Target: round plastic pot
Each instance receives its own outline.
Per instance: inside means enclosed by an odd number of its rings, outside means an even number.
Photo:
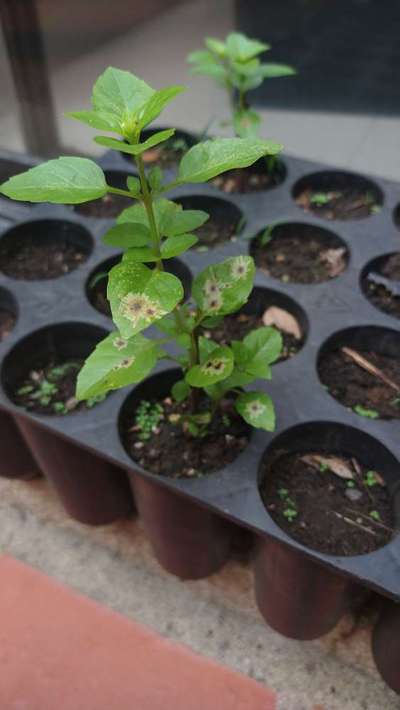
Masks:
[[[12,416],[0,410],[0,476],[5,478],[29,480],[39,476],[38,467],[30,453]]]
[[[375,662],[378,670],[384,680],[396,693],[400,694],[400,605],[387,601],[374,629],[372,640],[372,650]]]
[[[319,637],[330,631],[342,617],[349,605],[350,592],[354,590],[354,585],[345,578],[330,571],[317,563],[273,540],[260,538],[257,543],[255,562],[255,590],[257,605],[266,622],[275,630],[287,637],[300,640],[311,640]]]
[[[179,496],[163,487],[136,474],[130,473],[130,479],[134,494],[136,505],[144,527],[158,561],[165,570],[183,579],[198,579],[206,577],[218,571],[229,558],[230,552],[233,526],[209,511]]]
[[[125,472],[102,459],[97,458],[87,451],[29,422],[24,418],[17,416],[16,421],[20,430],[32,453],[46,477],[54,487],[64,507],[70,516],[79,522],[90,525],[101,525],[111,523],[120,518],[126,517],[132,510],[133,504],[130,488]]]

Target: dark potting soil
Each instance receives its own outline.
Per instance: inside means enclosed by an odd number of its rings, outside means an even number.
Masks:
[[[11,332],[15,324],[16,319],[14,315],[9,311],[4,309],[0,309],[0,342],[6,339]]]
[[[195,231],[195,235],[198,237],[198,241],[194,248],[202,250],[202,247],[212,248],[229,240],[237,234],[237,222],[233,221],[227,222],[226,220],[210,217],[210,219],[203,225]]]
[[[233,340],[242,340],[250,331],[264,326],[262,318],[252,314],[240,313],[225,316],[223,322],[218,326],[212,329],[204,329],[203,334],[222,345],[228,344]],[[292,334],[286,332],[274,326],[281,333],[283,344],[281,355],[276,362],[280,362],[289,358],[296,354],[301,348],[305,338],[298,339]]]
[[[330,220],[347,220],[364,218],[369,216],[380,210],[380,205],[376,200],[374,195],[366,189],[351,186],[338,189],[317,189],[307,188],[296,197],[296,202],[304,211],[313,213],[317,216]]]
[[[384,312],[395,317],[400,318],[400,253],[390,256],[378,272],[371,272],[364,278],[364,286],[369,300],[378,308]]]
[[[103,218],[107,218],[109,219],[117,217],[123,210],[132,204],[131,200],[121,195],[111,194],[107,194],[100,199],[75,206],[75,211],[86,217]]]
[[[147,441],[141,438],[142,431],[135,422],[135,413],[132,411],[132,418],[124,423],[122,434],[125,445],[132,458],[148,471],[160,475],[176,479],[180,478],[201,477],[221,469],[235,459],[247,445],[249,440],[249,427],[236,412],[232,401],[227,399],[222,401],[220,408],[214,417],[206,437],[194,437],[179,424],[179,418],[188,412],[188,402],[177,403],[168,397],[158,403],[162,406],[162,417],[152,431]],[[200,409],[206,409],[208,402],[204,400]],[[157,404],[157,400],[151,399],[151,405]]]
[[[247,168],[230,170],[214,178],[211,183],[224,192],[228,194],[240,193],[242,194],[266,190],[273,188],[280,184],[284,179],[285,175],[285,170],[282,163],[276,162],[272,169],[268,169],[267,162],[262,160]]]
[[[268,275],[278,279],[285,283],[293,282],[306,284],[313,283],[319,283],[336,277],[346,268],[347,262],[346,249],[341,246],[333,247],[326,243],[326,238],[316,236],[314,228],[309,234],[302,224],[302,233],[298,237],[294,234],[274,236],[263,246],[259,239],[254,240],[251,249],[256,265]]]
[[[328,459],[333,455],[325,452],[283,453],[265,466],[261,494],[265,505],[273,520],[291,537],[308,547],[327,554],[349,556],[369,553],[388,543],[393,534],[394,519],[389,493],[379,472],[371,472],[360,461],[339,457],[354,477],[349,481],[332,472],[327,464],[311,464],[307,459],[316,454]],[[374,481],[373,485],[367,485],[367,474]]]
[[[384,382],[358,365],[347,355],[340,350],[333,350],[322,356],[318,366],[320,379],[331,395],[347,407],[368,418],[400,419],[400,393]],[[399,359],[369,351],[356,350],[356,352],[380,370],[389,378],[400,387],[400,363]]]
[[[78,401],[75,397],[76,380],[79,372],[84,362],[83,360],[69,360],[61,362],[52,362],[30,371],[26,377],[22,378],[16,385],[13,399],[15,403],[28,411],[38,414],[65,415],[92,407],[105,398],[105,396],[95,397],[84,402]]]
[[[52,243],[45,244],[37,242],[37,236],[30,239],[24,239],[23,243],[8,244],[0,249],[0,271],[12,278],[22,280],[45,280],[59,277],[74,270],[87,259],[87,253],[75,245],[58,238]]]

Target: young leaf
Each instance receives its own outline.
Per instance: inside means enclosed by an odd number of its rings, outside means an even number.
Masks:
[[[165,235],[170,237],[189,232],[196,229],[204,224],[209,219],[209,215],[205,212],[201,210],[183,210],[178,203],[177,208],[173,213],[171,210],[171,215],[168,221],[164,226],[164,231]]]
[[[270,45],[251,39],[240,33],[230,33],[226,40],[226,46],[229,56],[236,61],[241,62],[246,62],[264,51],[270,49]]]
[[[176,96],[186,90],[186,87],[178,85],[165,88],[155,92],[147,102],[143,108],[139,113],[139,127],[142,129],[158,117],[166,105]]]
[[[107,192],[107,187],[102,169],[95,163],[88,159],[76,157],[60,157],[32,168],[25,172],[12,177],[0,186],[1,193],[13,199],[34,202],[49,202],[57,204],[77,204],[103,197]]]
[[[140,247],[133,247],[128,249],[124,255],[123,260],[125,262],[131,261],[136,262],[156,262],[160,260],[159,256],[153,248],[144,246]]]
[[[128,249],[132,247],[139,247],[146,246],[150,239],[150,231],[146,225],[139,223],[126,223],[124,224],[116,225],[112,227],[103,235],[102,240],[107,245],[124,249]]]
[[[237,397],[235,404],[236,409],[246,422],[256,428],[261,428],[270,431],[274,431],[275,427],[275,413],[273,404],[271,399],[267,394],[260,392],[245,392]]]
[[[169,273],[150,269],[143,264],[125,260],[121,263],[112,268],[109,274],[107,297],[110,302],[113,318],[123,337],[129,338],[150,325],[171,311],[183,297],[183,287],[178,278]]]
[[[128,189],[131,193],[133,196],[137,197],[140,195],[141,191],[141,187],[140,180],[137,178],[133,176],[128,176],[127,179],[127,185]]]
[[[189,396],[190,392],[190,387],[184,380],[180,380],[174,384],[171,390],[172,397],[179,403],[185,400]]]
[[[114,122],[120,127],[120,133],[125,137],[129,137],[132,131],[132,118],[143,106],[151,97],[155,92],[148,84],[129,72],[110,67],[105,70],[105,71],[97,80],[93,88],[92,99],[93,109],[97,112],[103,112],[112,117]]]
[[[282,150],[283,146],[272,141],[265,141],[260,139],[246,138],[221,138],[206,141],[193,146],[183,157],[180,163],[176,184],[205,182],[218,175],[231,169],[248,167],[265,155],[276,155]]]
[[[163,177],[163,171],[159,166],[155,166],[149,170],[147,177],[149,185],[152,191],[155,192],[159,191],[162,185]]]
[[[274,328],[265,326],[256,329],[247,334],[242,343],[244,347],[245,355],[242,350],[242,357],[244,354],[244,361],[239,361],[243,369],[247,372],[257,377],[265,377],[269,379],[270,375],[270,370],[269,365],[277,360],[282,350],[282,335]]]
[[[297,73],[295,69],[289,65],[272,63],[266,63],[260,65],[259,71],[263,78],[274,78],[293,75]]]
[[[173,213],[177,211],[178,207],[174,202],[164,199],[153,201],[153,207],[156,223],[160,234],[166,234],[163,230],[164,224],[168,224]],[[148,218],[146,210],[143,204],[136,204],[131,207],[127,208],[121,213],[117,219],[117,224],[122,224],[128,222],[142,223],[148,226]]]
[[[207,37],[205,40],[205,44],[208,49],[215,54],[222,58],[226,55],[226,47],[225,43],[215,38]]]
[[[93,128],[100,130],[104,130],[117,133],[120,133],[120,124],[113,116],[101,111],[78,111],[76,112],[67,112],[65,115],[69,118],[79,121]]]
[[[193,366],[186,374],[185,379],[188,384],[194,387],[207,387],[224,379],[230,375],[233,369],[234,360],[232,350],[226,346],[214,348],[203,364]]]
[[[161,255],[163,259],[168,259],[177,256],[186,251],[196,244],[198,242],[198,238],[194,235],[190,234],[182,234],[172,237],[170,237],[164,241],[161,247]]]
[[[192,293],[194,299],[202,312],[208,316],[225,315],[231,313],[239,309],[246,301],[252,289],[255,271],[254,260],[248,256],[229,257],[222,263],[209,266],[197,275],[193,282]]]
[[[93,139],[97,144],[128,154],[135,156],[140,155],[151,148],[168,139],[175,133],[175,129],[168,129],[155,133],[142,143],[130,144],[126,142],[105,136],[97,136]]]
[[[78,376],[76,397],[81,400],[85,399],[138,382],[148,375],[156,363],[159,353],[156,341],[148,340],[139,334],[128,340],[122,337],[120,333],[114,331],[98,344],[86,361]]]

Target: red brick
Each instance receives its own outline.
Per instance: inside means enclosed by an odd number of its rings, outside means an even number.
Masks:
[[[12,558],[0,556],[0,710],[276,710],[276,697],[273,692],[248,678],[195,654],[185,647],[172,642],[79,594]],[[194,619],[192,623],[200,623],[201,619]]]

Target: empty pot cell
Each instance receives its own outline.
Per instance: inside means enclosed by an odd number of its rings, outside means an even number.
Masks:
[[[82,216],[95,218],[110,219],[116,218],[125,208],[130,207],[133,203],[131,199],[122,195],[108,193],[99,199],[74,206],[74,210]],[[120,189],[127,190],[127,180],[132,174],[114,170],[105,170],[104,173],[107,184],[113,187]]]
[[[119,423],[120,436],[128,455],[146,471],[165,477],[175,479],[201,477],[221,469],[233,461],[246,447],[250,438],[250,428],[235,411],[231,400],[223,399],[220,406],[204,436],[191,436],[184,424],[184,418],[191,414],[191,407],[196,406],[196,413],[211,411],[211,402],[199,395],[199,400],[194,403],[191,399],[178,403],[170,397],[172,385],[182,378],[181,370],[166,370],[150,377],[135,388],[122,407]]]
[[[170,168],[178,164],[183,156],[191,147],[197,143],[197,137],[187,132],[175,129],[175,133],[167,141],[158,144],[143,153],[144,164],[150,168],[156,166],[163,168]],[[146,129],[141,132],[141,142],[144,142],[160,131],[166,129],[157,127],[156,129]],[[122,153],[123,157],[132,162],[134,157],[126,153]]]
[[[21,223],[4,233],[0,240],[0,271],[12,278],[19,280],[50,280],[66,275],[77,268],[88,259],[93,247],[93,241],[89,232],[80,225],[66,220],[50,219],[45,219]]]
[[[293,196],[298,206],[305,210],[325,219],[334,220],[344,220],[361,219],[372,215],[380,211],[384,198],[381,189],[371,180],[362,176],[348,172],[336,171],[323,171],[302,177],[295,185],[293,191]]]
[[[259,487],[261,498],[269,515],[286,534],[307,549],[317,550],[329,556],[351,556],[372,553],[379,548],[390,543],[398,523],[399,499],[399,462],[379,441],[355,428],[332,422],[310,422],[292,428],[279,435],[265,451],[259,470]],[[263,616],[274,629],[289,637],[305,640],[316,638],[332,629],[348,607],[351,595],[354,591],[354,583],[324,567],[321,563],[310,559],[298,551],[272,539],[259,539],[255,564],[255,581],[257,602]]]
[[[223,345],[228,344],[233,340],[242,340],[251,330],[265,326],[273,326],[281,333],[283,344],[281,355],[277,363],[292,357],[303,347],[308,331],[308,321],[304,311],[295,301],[286,295],[273,290],[261,287],[254,287],[247,303],[236,313],[226,316],[221,324],[212,329],[204,329],[204,335]]]
[[[400,318],[400,252],[397,252],[378,257],[367,264],[362,272],[361,279],[361,286],[365,295],[374,306],[385,313],[396,318]]]
[[[5,289],[0,287],[0,343],[9,336],[15,325],[17,319],[18,311],[17,303],[11,293]]]
[[[266,157],[259,160],[251,166],[241,169],[230,170],[218,176],[212,180],[212,184],[227,194],[233,194],[237,193],[244,194],[269,190],[276,187],[285,181],[287,170],[285,164],[280,160],[274,157]]]
[[[107,317],[111,317],[111,311],[109,302],[107,298],[107,293],[108,275],[109,271],[121,261],[122,254],[110,258],[100,264],[90,275],[86,284],[86,294],[89,301],[95,309]],[[178,277],[182,282],[184,289],[184,297],[186,301],[190,296],[192,277],[189,269],[183,262],[176,258],[172,258],[164,261],[164,269],[168,272]],[[152,263],[146,265],[152,269]]]
[[[317,367],[320,380],[327,392],[341,403],[358,415],[370,419],[400,419],[400,333],[392,329],[372,326],[365,326],[346,329],[335,334],[325,342],[319,353]]]
[[[40,329],[20,340],[8,354],[4,360],[2,372],[3,386],[9,398],[20,407],[28,412],[44,415],[63,416],[79,411],[89,410],[101,401],[101,398],[94,398],[85,402],[78,402],[75,397],[76,379],[83,362],[106,333],[103,329],[82,323],[64,323]]]
[[[270,226],[261,232],[251,241],[250,252],[254,259],[257,266],[269,276],[278,279],[284,283],[295,283],[310,284],[323,282],[338,276],[346,269],[349,259],[349,252],[344,241],[333,232],[315,225],[303,223],[280,223]]]
[[[194,247],[195,250],[202,251],[215,247],[238,237],[244,225],[244,219],[241,210],[231,202],[223,199],[204,195],[195,195],[176,198],[175,202],[179,203],[185,209],[206,211],[209,215],[209,220],[194,232],[199,241]]]

